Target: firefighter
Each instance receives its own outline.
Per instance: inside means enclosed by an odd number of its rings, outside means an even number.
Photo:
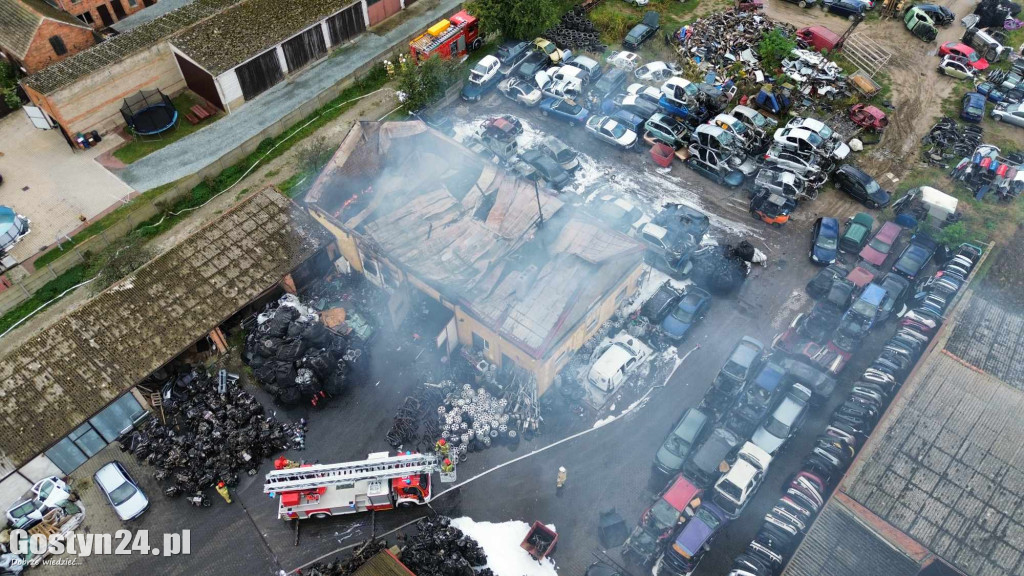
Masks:
[[[223,481],[220,481],[216,486],[216,490],[220,495],[228,504],[232,503],[228,489]]]
[[[445,439],[441,438],[436,442],[435,447],[435,451],[445,457],[449,455],[449,448]]]
[[[442,472],[447,473],[451,473],[454,469],[454,465],[449,458],[445,458],[442,463],[442,467],[441,468]]]
[[[558,472],[556,480],[556,489],[561,490],[566,482],[567,478],[567,472],[565,466],[560,466]]]

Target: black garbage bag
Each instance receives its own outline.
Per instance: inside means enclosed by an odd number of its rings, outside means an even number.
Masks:
[[[302,360],[301,365],[306,368],[310,369],[316,376],[318,380],[323,381],[329,377],[336,367],[336,362],[333,362],[332,356],[327,350],[321,349],[314,349],[308,351]]]
[[[294,362],[301,358],[306,348],[304,343],[299,339],[292,340],[287,340],[283,342],[277,352],[276,358],[281,361],[288,362]]]
[[[295,385],[296,372],[293,366],[289,363],[283,362],[279,362],[276,367],[274,379],[278,387],[283,389],[288,388],[293,388]]]
[[[310,347],[321,348],[327,348],[330,344],[333,338],[341,338],[340,336],[336,336],[329,331],[325,326],[317,322],[306,326],[305,330],[302,334],[302,338]]]
[[[755,247],[745,240],[734,247],[732,251],[735,256],[747,262],[751,262],[753,260],[755,253]]]
[[[301,393],[296,387],[292,387],[282,389],[276,399],[281,403],[287,405],[293,405],[298,404],[301,400]]]
[[[266,323],[266,331],[269,335],[281,338],[286,336],[290,324],[299,317],[299,312],[294,308],[286,305],[275,310],[273,315]]]
[[[258,355],[268,358],[275,358],[280,347],[283,341],[276,337],[267,336],[259,339],[257,343],[257,351]]]
[[[697,284],[713,294],[728,294],[739,288],[743,283],[748,272],[748,264],[741,259],[731,256],[727,247],[713,246],[694,254],[693,261],[693,268],[691,276]]]
[[[328,394],[334,396],[340,393],[344,387],[345,383],[345,378],[344,369],[338,368],[326,378],[322,380],[324,391]]]

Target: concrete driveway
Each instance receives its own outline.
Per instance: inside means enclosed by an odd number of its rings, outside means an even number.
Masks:
[[[10,251],[11,256],[20,261],[28,260],[43,247],[53,245],[60,235],[69,234],[82,224],[80,214],[90,219],[126,199],[132,190],[95,161],[96,157],[120,144],[122,139],[112,134],[96,147],[82,151],[72,151],[58,130],[45,131],[34,128],[23,112],[17,111],[0,120],[0,173],[5,181],[0,186],[0,204],[11,207],[31,220],[32,232]]]

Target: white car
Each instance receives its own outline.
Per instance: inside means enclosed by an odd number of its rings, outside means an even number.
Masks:
[[[593,365],[588,375],[588,381],[599,390],[606,393],[612,392],[640,365],[647,361],[653,353],[652,349],[643,342],[623,331],[612,339],[610,346],[604,351]]]
[[[474,84],[481,85],[485,84],[493,78],[499,71],[501,64],[497,57],[489,55],[484,57],[470,70],[469,82]]]
[[[640,58],[638,54],[626,51],[619,51],[617,52],[613,52],[608,56],[606,61],[611,65],[617,68],[627,71],[633,71],[640,63]]]
[[[667,63],[663,61],[653,61],[635,69],[633,73],[636,79],[647,81],[662,81],[682,73],[682,69],[675,63]]]
[[[655,103],[659,101],[661,94],[660,90],[656,88],[640,83],[634,83],[629,85],[626,89],[626,94],[637,96]]]
[[[649,1],[650,0],[625,0],[627,3],[640,7],[648,5]]]
[[[11,526],[24,528],[41,521],[43,516],[52,509],[67,501],[71,493],[70,487],[58,477],[52,476],[43,479],[35,483],[21,498],[8,508],[6,514],[8,522]]]
[[[543,98],[543,94],[539,89],[528,82],[517,77],[510,77],[499,83],[499,91],[506,97],[525,106],[536,106]]]
[[[773,138],[774,142],[785,149],[796,152],[805,153],[815,153],[838,160],[843,160],[850,154],[850,147],[844,143],[826,140],[811,130],[804,128],[794,128],[786,126],[775,131]]]
[[[535,82],[543,94],[550,97],[576,99],[583,92],[583,79],[569,71],[562,70],[569,67],[578,73],[582,72],[568,65],[545,71],[538,71],[535,75]]]
[[[816,179],[821,173],[818,158],[814,152],[806,153],[795,152],[783,148],[777,144],[773,144],[766,153],[764,157],[764,164],[771,166],[776,166],[800,176],[806,180]]]
[[[774,456],[778,451],[801,426],[805,417],[812,394],[810,390],[801,384],[795,384],[776,408],[758,428],[751,438],[751,442],[768,453]]]
[[[149,507],[149,500],[121,464],[114,460],[100,468],[93,476],[95,483],[102,491],[122,521],[126,521],[136,518],[144,513]]]
[[[679,77],[671,77],[662,84],[661,89],[662,94],[674,101],[690,104],[694,102],[699,92],[697,86],[689,80]]]
[[[753,144],[756,137],[750,129],[738,119],[728,114],[719,114],[713,119],[713,123],[732,135],[744,148],[748,148]]]
[[[636,144],[638,137],[636,133],[608,116],[591,116],[586,123],[586,129],[594,136],[609,143],[624,149],[632,148]]]
[[[736,461],[725,475],[720,478],[714,485],[714,493],[712,497],[714,504],[721,508],[727,517],[734,520],[739,517],[756,492],[763,482],[772,459],[771,455],[751,442],[746,442],[739,452]]]

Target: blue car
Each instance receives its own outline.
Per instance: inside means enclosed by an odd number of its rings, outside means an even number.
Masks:
[[[976,92],[985,96],[986,96],[987,100],[995,104],[999,104],[1006,99],[1006,94],[1000,90],[996,85],[990,82],[982,82],[975,87]]]
[[[986,99],[983,95],[977,92],[969,92],[963,98],[960,116],[963,120],[974,123],[980,123],[984,116]]]
[[[676,307],[662,322],[662,330],[669,339],[676,341],[682,340],[696,323],[703,319],[711,303],[711,294],[697,287],[691,287]]]
[[[567,122],[571,126],[583,123],[589,115],[589,111],[579,104],[561,98],[549,97],[540,103],[541,114],[545,116],[551,116]]]
[[[811,246],[809,256],[812,261],[817,264],[826,265],[836,262],[839,237],[839,224],[836,218],[823,217],[817,219],[812,230]]]
[[[859,332],[856,336],[862,336],[870,330],[878,317],[887,293],[885,289],[874,283],[870,283],[853,303],[842,319],[841,325],[853,324]]]
[[[679,102],[669,98],[663,94],[660,98],[658,103],[664,112],[671,116],[682,118],[688,117],[690,113],[688,107]]]
[[[865,5],[858,0],[823,0],[822,8],[827,12],[853,20],[858,17],[862,17],[865,10]]]

